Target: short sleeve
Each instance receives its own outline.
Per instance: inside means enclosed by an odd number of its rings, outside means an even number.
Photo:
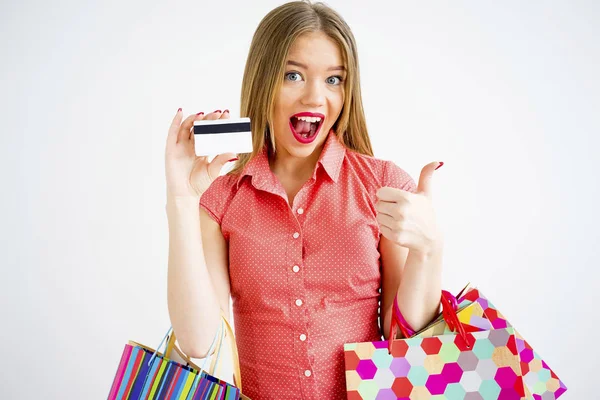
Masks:
[[[229,176],[225,175],[221,175],[215,179],[206,191],[202,195],[200,199],[200,207],[204,209],[220,226],[229,200],[231,196],[231,180]]]
[[[401,168],[396,165],[393,161],[385,161],[384,165],[382,183],[382,187],[392,187],[408,191],[412,193],[416,193],[417,189],[417,185],[411,176],[405,171]]]

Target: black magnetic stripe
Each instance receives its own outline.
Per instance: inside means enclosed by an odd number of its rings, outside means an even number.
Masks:
[[[251,131],[251,126],[249,122],[245,122],[243,123],[239,123],[207,125],[194,125],[194,134],[207,134],[220,133],[243,132],[247,132]]]

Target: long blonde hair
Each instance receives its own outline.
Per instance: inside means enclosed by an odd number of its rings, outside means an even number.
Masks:
[[[239,174],[250,160],[261,152],[266,143],[270,154],[275,152],[275,139],[273,131],[268,127],[273,126],[274,99],[283,82],[288,52],[293,42],[302,34],[312,32],[323,32],[331,38],[339,45],[343,55],[347,72],[344,101],[341,113],[333,128],[342,144],[347,148],[362,154],[373,156],[371,144],[366,125],[360,87],[358,58],[355,39],[349,27],[340,15],[328,6],[320,2],[312,5],[309,0],[288,2],[270,11],[263,19],[258,26],[251,43],[245,67],[242,85],[240,115],[251,119],[253,143],[253,153],[238,154],[239,159],[228,174]]]

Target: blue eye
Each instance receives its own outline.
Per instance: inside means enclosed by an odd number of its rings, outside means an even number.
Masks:
[[[299,79],[289,79],[290,76],[296,76],[300,77],[300,74],[296,72],[290,72],[285,74],[285,79],[293,81],[297,81]]]
[[[285,80],[290,80],[288,81],[296,82],[302,80],[300,73],[296,72],[289,72],[285,74]],[[329,84],[334,85],[336,86],[341,84],[343,81],[342,76],[332,76],[328,78],[327,78],[326,82]]]
[[[327,82],[333,85],[339,85],[342,81],[342,77],[340,76],[332,76],[327,79]],[[335,79],[337,79],[337,84],[335,80]],[[333,83],[332,80],[332,79],[334,79]]]

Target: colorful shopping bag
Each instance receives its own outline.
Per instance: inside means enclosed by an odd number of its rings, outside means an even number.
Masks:
[[[209,350],[210,355],[214,349],[215,356],[212,358],[209,371],[204,369],[209,357],[205,357],[202,369],[196,365],[175,346],[175,334],[169,330],[159,345],[155,350],[133,341],[126,344],[108,396],[108,400],[119,400],[123,399],[148,400],[162,399],[169,400],[227,400],[250,399],[241,393],[242,388],[237,350],[232,328],[222,313],[221,318],[221,327],[217,333]],[[234,369],[234,385],[217,378],[218,373],[220,354],[226,334],[229,338],[233,357]],[[158,351],[166,340],[166,344],[164,355]]]
[[[347,394],[348,400],[387,399],[466,399],[532,399],[537,400],[556,399],[566,391],[566,386],[494,306],[476,288],[465,290],[456,298],[444,290],[441,299],[443,313],[424,329],[413,334],[405,325],[396,304],[394,304],[394,316],[388,341],[357,343],[349,343],[344,346]],[[403,339],[395,339],[397,329],[408,332],[410,337]]]

